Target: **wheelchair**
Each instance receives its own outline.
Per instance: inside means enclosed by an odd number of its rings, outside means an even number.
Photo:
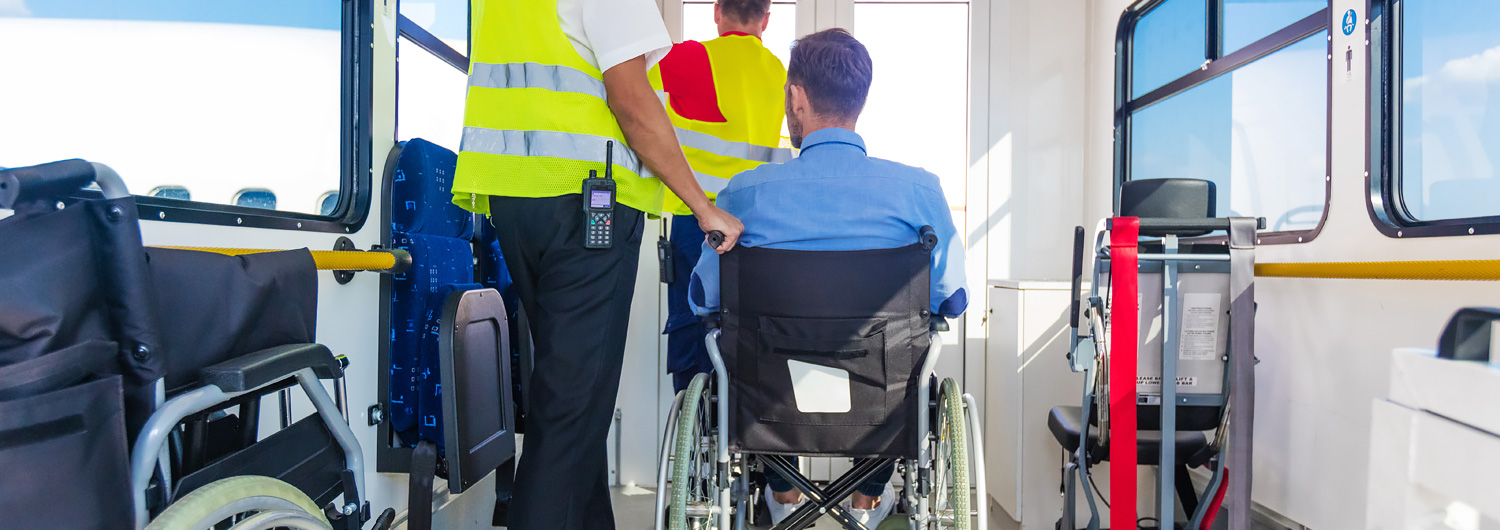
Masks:
[[[1094,243],[1091,291],[1086,299],[1081,294],[1085,239],[1083,226],[1075,230],[1072,288],[1070,369],[1086,374],[1081,405],[1052,408],[1047,426],[1066,454],[1062,469],[1064,503],[1058,529],[1079,530],[1076,513],[1080,495],[1087,502],[1089,517],[1082,528],[1100,530],[1101,520],[1093,489],[1092,466],[1109,461],[1111,470],[1110,527],[1147,528],[1141,521],[1157,520],[1155,528],[1209,529],[1226,503],[1232,528],[1248,528],[1254,379],[1254,253],[1256,229],[1264,228],[1264,219],[1215,217],[1216,192],[1213,182],[1193,179],[1146,179],[1127,182],[1120,188],[1120,216],[1101,221]],[[1137,519],[1134,498],[1136,465],[1158,466],[1155,515]],[[1212,477],[1200,493],[1195,487],[1189,469],[1206,466]]]
[[[362,451],[346,419],[342,377],[348,361],[313,341],[317,296],[316,267],[308,250],[233,256],[188,250],[142,247],[135,201],[117,174],[102,164],[70,160],[0,171],[0,207],[15,211],[0,221],[0,234],[15,251],[0,255],[0,393],[0,432],[11,436],[0,447],[0,465],[7,483],[0,491],[0,511],[15,528],[127,528],[159,530],[226,528],[361,529],[371,518]],[[274,394],[281,398],[281,429],[263,436],[259,429],[261,400]],[[304,392],[317,413],[294,423],[290,416],[289,389],[294,385]],[[372,528],[388,529],[395,512],[386,510]],[[335,391],[331,396],[321,381],[333,380]]]
[[[893,464],[902,483],[897,511],[904,512],[910,529],[986,528],[982,444],[977,406],[952,378],[937,382],[934,371],[941,347],[936,333],[947,330],[947,322],[929,312],[931,252],[938,242],[930,227],[922,227],[917,244],[892,249],[828,252],[738,247],[720,256],[722,312],[708,318],[707,347],[715,370],[697,376],[676,397],[669,413],[658,478],[656,529],[742,529],[755,522],[756,503],[767,494],[762,471],[773,470],[793,484],[809,500],[774,528],[781,530],[805,529],[826,513],[849,530],[866,530],[840,504],[871,476]],[[802,474],[785,457],[794,455],[862,458],[847,472],[823,488]]]

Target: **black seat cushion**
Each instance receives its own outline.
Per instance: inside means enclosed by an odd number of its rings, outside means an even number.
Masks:
[[[1064,406],[1051,409],[1048,419],[1048,426],[1057,441],[1069,452],[1076,451],[1084,421],[1081,407],[1070,407]],[[1161,437],[1160,431],[1139,431],[1137,435],[1137,460],[1140,465],[1157,465],[1159,461]],[[1208,444],[1207,434],[1199,431],[1178,431],[1176,435],[1176,444],[1178,457],[1185,460],[1203,450]],[[1091,464],[1108,460],[1108,447],[1099,445],[1098,430],[1096,425],[1089,432],[1088,456]]]

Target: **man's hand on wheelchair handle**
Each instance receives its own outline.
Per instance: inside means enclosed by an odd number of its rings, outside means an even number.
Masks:
[[[698,211],[693,211],[705,235],[705,239],[717,253],[722,254],[734,247],[744,229],[743,225],[737,218],[714,205],[710,204]],[[715,231],[722,237],[722,243],[715,246]]]

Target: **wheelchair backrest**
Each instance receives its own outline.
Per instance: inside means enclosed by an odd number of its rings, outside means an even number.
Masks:
[[[739,247],[724,254],[720,262],[723,337],[719,340],[731,382],[731,444],[741,451],[793,454],[906,457],[915,456],[916,381],[929,347],[930,252],[918,244],[899,248],[856,251],[801,251]]]

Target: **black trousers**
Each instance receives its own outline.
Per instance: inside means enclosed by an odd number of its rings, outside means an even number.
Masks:
[[[584,224],[581,194],[547,198],[492,197],[489,205],[499,244],[530,323],[534,345],[533,372],[528,389],[529,413],[509,519],[512,530],[550,530],[615,529],[608,480],[606,441],[618,390],[644,223],[641,211],[617,204],[613,221],[614,241],[611,249],[585,249],[583,245]]]

